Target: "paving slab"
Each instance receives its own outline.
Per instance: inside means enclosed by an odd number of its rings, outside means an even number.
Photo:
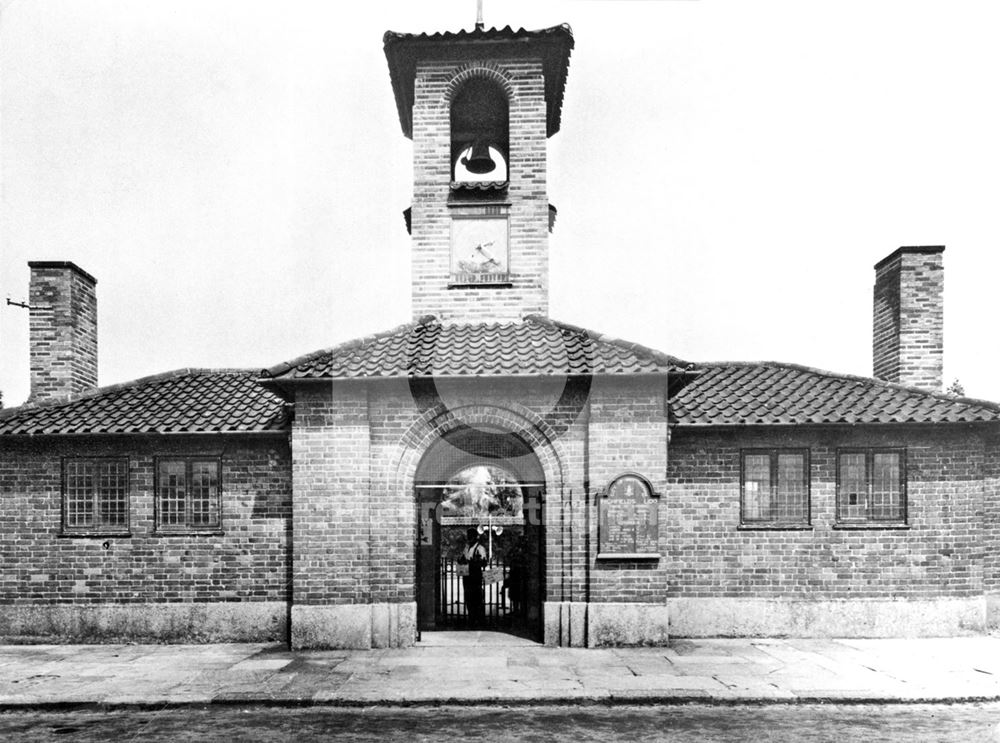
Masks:
[[[1000,637],[888,640],[719,639],[674,641],[669,647],[600,649],[550,648],[494,633],[450,633],[434,636],[412,648],[363,651],[292,651],[281,645],[97,645],[0,646],[0,709],[78,705],[102,707],[236,703],[354,705],[609,703],[676,703],[698,700],[723,704],[821,701],[882,702],[1000,700]]]

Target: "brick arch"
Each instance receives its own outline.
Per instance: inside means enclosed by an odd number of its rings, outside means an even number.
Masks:
[[[564,455],[555,433],[545,421],[527,408],[511,402],[506,408],[493,405],[468,405],[456,408],[449,408],[442,404],[434,405],[414,421],[401,438],[399,455],[395,459],[395,482],[398,487],[412,490],[419,464],[432,445],[450,432],[464,426],[486,425],[522,435],[541,465],[546,481],[545,491],[549,493],[561,493],[564,481],[563,463]]]
[[[512,75],[498,64],[493,62],[469,62],[459,67],[447,83],[443,98],[444,104],[449,105],[460,88],[471,79],[478,77],[487,79],[495,82],[505,94],[510,104],[516,98],[513,85],[511,81]]]

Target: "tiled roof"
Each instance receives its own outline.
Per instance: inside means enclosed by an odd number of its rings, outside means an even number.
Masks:
[[[0,434],[27,435],[72,434],[266,432],[286,430],[290,420],[290,410],[281,398],[257,383],[258,372],[243,370],[194,370],[186,369],[96,390],[66,402],[51,404],[27,405],[0,411]]]
[[[553,375],[674,373],[670,402],[671,421],[680,426],[955,423],[1000,422],[1000,404],[936,394],[866,378],[834,374],[795,365],[769,362],[689,364],[656,351],[543,318],[530,317],[521,322],[442,325],[431,318],[305,356],[263,372],[264,379],[286,382],[298,380],[441,376],[546,376]],[[231,433],[262,433],[287,431],[292,409],[261,382],[261,373],[244,370],[184,370],[96,390],[66,402],[0,410],[0,435]]]
[[[1000,421],[1000,405],[992,403],[931,393],[867,378],[839,375],[794,365],[767,363],[697,364],[694,373],[671,395],[670,412],[678,425],[704,426],[723,425],[758,425],[854,423],[934,423]]]
[[[507,48],[521,54],[529,48],[542,59],[547,107],[547,135],[551,136],[559,131],[564,93],[570,55],[574,42],[571,28],[566,23],[558,26],[539,30],[513,29],[509,26],[499,29],[414,34],[388,31],[384,34],[383,42],[402,130],[406,137],[412,137],[412,113],[416,64],[418,57],[422,59],[453,55],[456,49],[464,49],[473,44],[479,47]]]
[[[429,317],[384,333],[353,341],[281,364],[268,370],[267,376],[283,380],[306,379],[395,378],[439,376],[552,376],[556,375],[664,373],[686,367],[685,362],[641,346],[606,337],[596,333],[541,317],[529,317],[520,322],[461,324],[441,324]]]

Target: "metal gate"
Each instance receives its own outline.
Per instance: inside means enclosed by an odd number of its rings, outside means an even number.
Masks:
[[[544,530],[541,524],[541,489],[536,486],[525,486],[516,508],[511,508],[505,513],[492,512],[463,514],[448,513],[441,505],[443,486],[418,486],[417,495],[418,526],[416,555],[417,631],[483,629],[514,633],[528,637],[539,637],[541,632],[541,605],[544,587]],[[475,600],[471,612],[465,592],[470,569],[466,556],[471,532],[477,534],[486,561],[482,569],[482,612],[478,612]]]
[[[484,616],[481,623],[484,628],[491,629],[508,628],[515,617],[513,599],[519,595],[517,586],[511,586],[511,569],[495,556],[483,569]],[[436,613],[441,624],[453,628],[469,627],[471,623],[465,598],[463,577],[468,574],[468,567],[447,556],[441,556],[438,567],[440,604]]]

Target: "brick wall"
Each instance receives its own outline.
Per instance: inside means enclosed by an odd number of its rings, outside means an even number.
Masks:
[[[873,373],[875,377],[891,382],[937,391],[942,389],[943,361],[943,247],[903,247],[876,264],[873,312]]]
[[[649,480],[654,492],[661,494],[667,492],[667,421],[663,381],[640,378],[597,380],[591,398],[589,436],[589,459],[590,493],[605,491],[613,478],[625,472],[635,472]],[[591,523],[588,563],[591,567],[589,600],[595,602],[663,602],[667,593],[666,559],[633,561],[595,559],[599,536],[596,523],[597,501],[595,496],[589,508]],[[650,505],[658,510],[660,553],[665,554],[666,543],[674,536],[666,533],[664,520],[665,504],[662,495]]]
[[[296,397],[296,413],[292,437],[293,468],[294,600],[296,604],[370,603],[370,467],[367,387],[363,384],[346,384],[336,388],[326,385],[303,389]]]
[[[564,380],[439,380],[437,393],[451,414],[414,395],[405,382],[348,383],[304,389],[297,396],[293,438],[295,505],[295,604],[388,603],[414,600],[416,521],[414,474],[424,452],[444,432],[466,424],[520,432],[529,439],[546,473],[545,525],[546,597],[556,601],[654,600],[665,595],[664,573],[652,580],[647,565],[628,563],[595,573],[593,557],[597,545],[596,493],[622,471],[640,472],[659,490],[666,488],[666,423],[662,380],[596,380],[591,390],[574,402],[572,395],[557,407]]]
[[[984,540],[982,545],[984,564],[984,587],[987,592],[1000,595],[1000,437],[990,436],[985,443],[984,480]],[[996,623],[1000,623],[999,615]]]
[[[965,597],[983,594],[983,490],[984,444],[970,429],[938,427],[934,430],[857,427],[824,430],[803,428],[789,431],[749,429],[727,433],[676,429],[671,441],[664,544],[670,596],[805,599]],[[906,447],[909,529],[835,529],[836,448],[858,446]],[[740,448],[745,447],[806,447],[810,448],[812,528],[804,531],[740,530]]]
[[[29,291],[30,319],[30,366],[31,384],[29,402],[42,402],[88,391],[97,385],[98,373],[96,280],[74,264],[62,262],[30,262],[31,275]]]
[[[550,412],[559,391],[540,382],[507,380],[495,382],[452,381],[439,390],[448,407],[459,413],[447,425],[462,425],[462,415],[491,410],[493,424],[507,429],[541,417],[557,443],[543,465],[546,471],[546,600],[661,603],[671,596],[807,599],[964,597],[982,595],[984,584],[997,581],[995,565],[983,577],[984,506],[988,518],[997,505],[984,503],[983,475],[992,465],[979,434],[964,428],[745,429],[734,433],[675,429],[668,452],[661,380],[596,380],[582,409]],[[421,409],[406,386],[382,381],[368,386],[348,383],[313,391],[299,404],[294,441],[296,465],[296,602],[337,603],[414,601],[416,520],[412,476],[424,450],[439,434],[440,417]],[[906,447],[908,504],[908,529],[834,529],[837,447]],[[740,530],[740,448],[810,448],[811,526],[810,530]],[[597,560],[599,495],[616,475],[632,471],[649,478],[658,498],[660,560]]]
[[[585,472],[588,410],[586,400],[566,400],[563,407],[556,407],[565,380],[559,379],[498,381],[440,380],[437,389],[440,398],[455,415],[436,413],[425,398],[415,401],[407,388],[385,383],[373,387],[371,410],[376,479],[373,502],[380,502],[378,495],[386,494],[384,511],[394,517],[373,520],[384,529],[381,541],[402,558],[376,573],[386,582],[405,588],[400,594],[412,598],[414,567],[415,514],[412,487],[415,468],[429,444],[446,431],[465,425],[517,431],[532,445],[545,473],[547,487],[542,515],[546,527],[545,554],[546,595],[551,600],[584,600],[587,571],[585,552],[589,527]]]
[[[546,176],[546,104],[541,60],[498,59],[422,62],[417,65],[413,119],[414,187],[412,211],[412,302],[414,319],[432,313],[447,321],[466,321],[480,319],[518,319],[525,314],[548,314],[548,210]],[[480,204],[449,202],[451,175],[450,150],[450,95],[456,75],[467,75],[469,69],[481,67],[503,80],[511,95],[509,103],[510,124],[509,187],[499,212],[508,214],[509,228],[511,287],[449,287],[451,251],[450,232],[452,215],[479,212]]]
[[[594,380],[594,387],[559,409],[560,380],[442,381],[437,392],[451,413],[395,381],[319,385],[299,391],[291,454],[286,439],[266,437],[104,437],[0,441],[0,558],[5,566],[0,582],[0,604],[66,605],[292,601],[300,607],[414,602],[416,519],[412,477],[425,450],[443,432],[465,424],[521,431],[537,454],[546,478],[545,601],[662,604],[669,599],[714,598],[797,600],[973,598],[1000,589],[999,439],[984,440],[972,427],[866,427],[711,430],[675,429],[667,451],[662,379]],[[906,447],[908,506],[908,529],[835,529],[836,449],[859,446]],[[773,447],[810,449],[811,529],[793,530],[740,530],[740,449]],[[129,457],[131,537],[61,537],[61,457],[123,455]],[[165,535],[154,532],[153,479],[154,455],[220,455],[223,462],[223,527],[221,535]],[[598,499],[613,477],[624,472],[639,472],[659,491],[659,561],[596,560]],[[294,552],[294,592],[288,597],[289,549]],[[290,515],[295,543],[289,545]]]
[[[78,605],[207,602],[262,602],[287,600],[291,469],[287,440],[282,437],[67,437],[56,439],[0,440],[0,562],[0,604],[74,604]],[[130,536],[61,536],[62,460],[64,456],[127,456],[129,465]],[[172,455],[220,456],[222,463],[222,530],[219,534],[179,535],[157,534],[154,527],[154,457]]]

